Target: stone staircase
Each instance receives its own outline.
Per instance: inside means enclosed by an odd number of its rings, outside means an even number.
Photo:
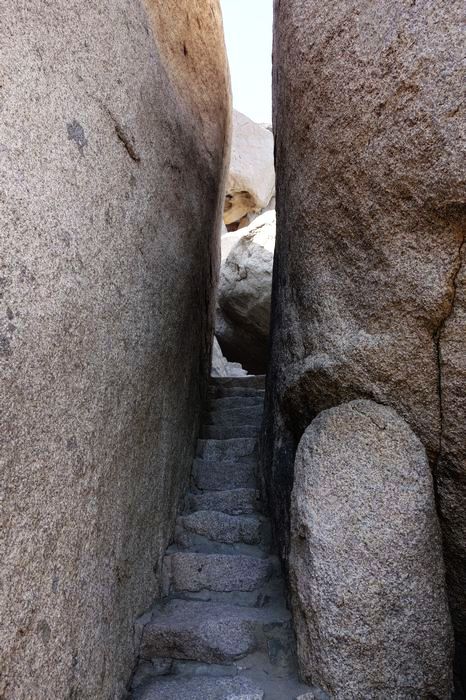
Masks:
[[[257,439],[263,412],[264,377],[247,376],[239,378],[217,378],[211,380],[209,410],[206,415],[193,466],[191,492],[187,495],[184,513],[178,517],[174,543],[167,551],[164,562],[164,598],[140,622],[141,635],[140,660],[132,682],[131,700],[293,700],[300,697],[313,698],[309,688],[298,681],[294,652],[294,640],[290,615],[286,607],[282,580],[278,560],[271,552],[270,525],[262,510],[256,489]]]

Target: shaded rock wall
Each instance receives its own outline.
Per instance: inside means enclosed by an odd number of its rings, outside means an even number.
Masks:
[[[289,496],[293,483],[293,464],[296,445],[304,429],[320,411],[356,398],[368,398],[393,407],[408,423],[425,445],[435,477],[444,534],[451,607],[458,636],[466,636],[466,549],[465,358],[464,265],[465,241],[464,124],[461,114],[462,73],[461,4],[455,0],[447,4],[426,0],[411,3],[294,0],[276,3],[274,62],[274,132],[276,136],[277,198],[277,239],[272,306],[272,336],[262,471],[284,557],[288,554]]]
[[[65,698],[121,698],[133,664],[133,622],[158,594],[160,560],[170,536],[180,492],[186,482],[192,459],[204,382],[208,374],[213,311],[212,295],[219,258],[217,234],[221,219],[230,111],[229,84],[218,3],[209,0],[113,1],[103,4],[83,0],[31,3],[6,0],[0,14],[2,40],[0,128],[1,331],[0,335],[2,443],[2,560],[0,696],[6,700]]]

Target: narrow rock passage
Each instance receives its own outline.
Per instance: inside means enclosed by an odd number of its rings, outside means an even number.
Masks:
[[[191,491],[187,497],[184,512],[178,519],[174,543],[167,551],[164,563],[164,582],[165,596],[143,620],[140,659],[132,684],[132,700],[293,700],[310,689],[298,682],[294,650],[294,641],[290,614],[286,607],[279,562],[272,553],[269,522],[263,513],[256,488],[257,439],[263,412],[264,376],[248,376],[235,378],[218,378],[211,381],[209,404],[193,464]]]

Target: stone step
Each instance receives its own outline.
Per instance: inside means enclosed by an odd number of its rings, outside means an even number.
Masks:
[[[243,387],[225,387],[219,386],[215,387],[211,386],[209,389],[209,393],[210,399],[224,398],[229,397],[255,397],[256,399],[260,398],[263,400],[266,390]]]
[[[258,440],[263,411],[263,378],[247,376],[242,378],[219,378],[211,381],[209,412],[205,415],[192,472],[193,492],[185,500],[186,511],[177,518],[174,542],[166,552],[163,565],[163,600],[138,622],[142,637],[138,670],[133,677],[131,700],[294,700],[309,689],[298,681],[291,616],[285,607],[284,585],[277,557],[270,556],[271,536],[269,521],[261,514],[256,483]]]
[[[258,516],[232,515],[208,510],[180,516],[177,521],[177,527],[187,532],[205,537],[212,541],[228,544],[242,543],[252,545],[257,545],[266,540],[266,522]]]
[[[232,425],[261,423],[263,415],[263,406],[251,406],[249,407],[240,407],[229,409],[217,409],[209,411],[203,418],[203,425]]]
[[[149,681],[133,692],[132,696],[133,700],[264,700],[264,692],[256,683],[240,676],[228,677],[195,676],[191,678],[172,676],[159,678]]]
[[[224,440],[236,437],[256,437],[259,435],[261,428],[260,424],[254,425],[244,425],[206,425],[201,428],[200,435],[202,439],[211,439]]]
[[[256,406],[259,406],[263,408],[263,396],[227,396],[227,397],[212,399],[209,402],[209,406],[210,410],[223,409],[244,408]]]
[[[227,592],[238,591],[253,591],[263,585],[270,579],[274,572],[276,564],[272,557],[262,558],[240,554],[213,554],[190,552],[175,552],[166,555],[164,559],[163,572],[163,585],[165,593],[174,592],[197,592],[202,590]]]
[[[252,458],[245,458],[230,462],[218,460],[214,462],[201,459],[195,459],[193,464],[192,475],[192,479],[196,488],[203,491],[221,491],[242,488],[255,488],[256,482],[255,474],[257,467],[257,459]]]
[[[211,386],[216,387],[220,386],[223,388],[248,388],[265,389],[265,375],[247,375],[242,377],[222,377],[210,378],[209,382]]]
[[[231,462],[238,458],[249,456],[254,454],[257,448],[258,441],[254,438],[235,438],[226,440],[206,439],[199,439],[197,443],[197,448],[196,453],[198,457],[202,457],[206,461],[214,461],[223,460]]]
[[[189,511],[210,510],[225,513],[232,515],[252,514],[260,510],[259,494],[255,488],[239,488],[222,491],[209,491],[198,494],[189,494],[187,500]]]
[[[232,665],[220,664],[205,664],[200,662],[181,660],[172,660],[170,665],[172,676],[153,672],[158,663],[158,658],[151,662],[143,662],[140,672],[133,679],[133,691],[137,688],[139,693],[146,692],[151,686],[165,693],[154,698],[168,698],[174,697],[167,694],[167,681],[188,682],[188,692],[193,693],[193,680],[209,679],[218,682],[218,694],[213,696],[217,700],[253,700],[263,697],[267,700],[330,700],[329,696],[321,690],[307,686],[299,682],[295,666],[288,671],[272,662],[264,652],[256,652]],[[232,693],[231,685],[223,686],[227,679],[234,681],[240,678],[250,682],[249,690],[260,694],[243,693],[249,686],[241,686]],[[151,695],[133,694],[131,698],[153,698]],[[198,696],[180,694],[181,700]],[[176,686],[182,694],[186,686]],[[204,684],[201,692],[209,693]],[[210,699],[209,694],[200,697]],[[289,654],[294,654],[291,647]]]
[[[252,591],[232,591],[228,592],[216,591],[179,592],[171,596],[178,599],[217,603],[239,606],[243,607],[262,608],[270,605],[272,606],[284,607],[284,583],[280,575],[278,559],[276,559],[274,565],[274,575],[268,580],[266,584],[259,589]],[[261,551],[256,547],[248,546],[250,550]],[[267,556],[262,552],[264,558]],[[245,544],[240,546],[247,547]]]
[[[267,651],[268,642],[285,637],[291,628],[289,612],[283,607],[275,605],[261,608],[236,606],[226,603],[216,603],[190,600],[173,599],[155,607],[151,619],[143,628],[140,656],[144,659],[152,659],[157,657],[190,660],[208,663],[231,663],[254,651],[261,649]]]
[[[228,544],[211,540],[206,537],[192,533],[177,527],[175,532],[173,545],[168,548],[167,554],[178,552],[184,552],[204,554],[241,555],[245,555],[257,558],[264,558],[270,554],[270,544],[266,543],[265,533],[264,536],[264,543],[250,545],[242,542],[238,543]],[[231,592],[224,595],[230,596]],[[241,597],[244,597],[244,592]]]

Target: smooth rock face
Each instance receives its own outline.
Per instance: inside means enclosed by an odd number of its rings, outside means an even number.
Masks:
[[[396,2],[291,0],[277,4],[275,28],[274,115],[277,175],[277,242],[274,277],[271,355],[266,413],[267,431],[263,453],[270,501],[282,534],[287,531],[295,449],[303,431],[320,411],[356,398],[369,398],[395,408],[424,443],[436,478],[444,533],[447,574],[452,613],[458,636],[466,640],[466,411],[465,244],[464,121],[460,107],[464,82],[461,2]],[[288,536],[281,534],[281,548],[286,558]]]
[[[431,473],[424,448],[407,424],[394,410],[363,399],[321,413],[304,433],[297,451],[291,509],[291,548],[289,564],[300,667],[305,678],[337,698],[436,698],[448,700],[451,690],[452,635],[445,587],[440,530],[437,519]]]
[[[218,591],[252,591],[259,587],[270,578],[274,569],[271,560],[252,557],[246,555],[202,554],[186,552],[179,552],[166,556],[165,563],[168,577],[175,591],[189,591],[194,592],[203,590]]]
[[[211,337],[212,291],[219,252],[215,234],[220,225],[229,115],[229,87],[218,3],[205,0],[113,0],[109,3],[81,0],[27,3],[3,0],[0,15],[2,41],[0,145],[0,212],[1,248],[0,411],[3,420],[1,457],[3,490],[0,528],[6,536],[0,556],[5,584],[1,592],[1,660],[0,696],[6,700],[122,697],[134,662],[133,622],[156,596],[159,580],[153,575],[173,527],[179,495],[187,481],[197,429],[203,380],[207,378]]]
[[[220,344],[227,357],[240,362],[251,372],[263,372],[266,368],[267,347],[269,332],[273,258],[275,243],[275,211],[271,211],[257,218],[233,246],[222,264],[220,278],[216,330]]]
[[[254,122],[239,112],[233,111],[233,129],[230,167],[227,184],[226,197],[224,213],[224,222],[228,225],[240,221],[246,214],[258,212],[267,207],[274,194],[275,188],[274,152],[274,139],[269,130]]]

